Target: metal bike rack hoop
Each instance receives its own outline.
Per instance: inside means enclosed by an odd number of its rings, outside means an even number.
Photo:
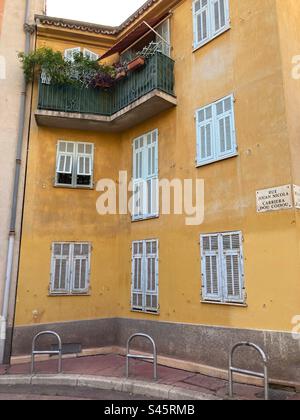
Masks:
[[[58,373],[62,373],[62,342],[60,337],[57,333],[50,331],[45,331],[37,334],[34,338],[32,344],[31,366],[31,374],[35,374],[35,356],[40,355],[58,356]],[[36,350],[36,346],[37,340],[41,337],[46,335],[53,336],[57,339],[58,345],[58,350],[42,351]]]
[[[128,339],[127,344],[126,365],[126,378],[129,378],[129,365],[130,359],[148,360],[153,361],[154,379],[156,382],[157,378],[157,349],[156,344],[152,337],[146,334],[140,333],[136,333],[138,334],[134,334]],[[140,355],[136,354],[131,354],[130,351],[130,345],[133,340],[134,339],[138,337],[143,338],[144,338],[151,342],[151,343],[153,347],[153,356]]]
[[[269,400],[269,389],[268,364],[268,359],[264,351],[257,345],[250,342],[241,342],[234,345],[230,353],[229,362],[229,395],[232,399],[233,395],[233,374],[236,373],[250,376],[260,378],[264,380],[264,386],[265,400]],[[236,368],[233,365],[233,357],[237,349],[242,347],[249,347],[255,349],[260,355],[263,361],[264,369],[264,373],[262,373]]]

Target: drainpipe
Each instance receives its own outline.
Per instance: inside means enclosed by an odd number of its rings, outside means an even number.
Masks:
[[[7,337],[7,332],[11,287],[15,244],[16,226],[18,199],[18,195],[22,158],[23,141],[25,124],[26,96],[27,87],[26,82],[24,77],[22,82],[18,129],[18,133],[16,157],[16,165],[15,170],[13,192],[11,213],[10,222],[10,229],[8,241],[8,247],[6,273],[4,291],[0,320],[0,364],[4,362],[6,341],[10,337]],[[32,29],[30,23],[31,0],[26,0],[25,9],[24,27],[25,35],[25,54],[29,53],[30,49]]]

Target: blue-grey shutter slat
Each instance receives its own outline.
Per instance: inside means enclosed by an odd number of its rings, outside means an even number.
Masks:
[[[223,252],[223,260],[224,282],[224,297],[227,302],[231,302],[244,303],[244,278],[243,259],[242,240],[242,236],[241,232],[234,232],[232,233],[226,233],[222,234]]]

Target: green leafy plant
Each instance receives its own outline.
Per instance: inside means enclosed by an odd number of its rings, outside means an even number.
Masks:
[[[97,61],[90,60],[81,53],[75,54],[72,61],[65,60],[61,52],[55,51],[47,47],[42,47],[28,54],[19,53],[19,58],[22,63],[23,70],[27,81],[28,82],[32,81],[36,75],[40,76],[42,72],[47,78],[51,84],[55,84],[64,85],[64,84],[75,85],[83,87],[102,87],[100,82],[101,80],[110,81],[110,86],[114,83],[117,72],[115,66],[110,66],[102,65]],[[107,83],[102,86],[107,88]]]
[[[70,67],[70,63],[64,60],[61,52],[56,52],[51,49],[52,48],[42,47],[33,52],[28,53],[30,54],[19,53],[18,56],[22,64],[23,69],[27,82],[33,81],[35,74],[39,74],[39,76],[43,70],[50,78],[52,83],[60,84],[67,83],[69,77]]]

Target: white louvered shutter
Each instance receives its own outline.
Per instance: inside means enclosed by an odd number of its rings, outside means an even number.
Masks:
[[[92,176],[93,172],[93,146],[92,144],[84,143],[79,143],[77,146],[77,175],[84,176]]]
[[[81,52],[81,48],[79,47],[75,47],[77,48],[66,49],[64,53],[65,60],[67,61],[74,62],[75,56]]]
[[[51,293],[58,294],[65,294],[69,292],[70,282],[70,271],[71,249],[70,244],[64,243],[54,243],[52,247],[52,256],[51,279]]]
[[[73,245],[73,249],[72,272],[72,279],[71,283],[72,287],[72,294],[81,293],[87,293],[89,289],[90,264],[90,245],[85,243],[77,243]]]
[[[224,293],[224,297],[226,302],[231,302],[244,303],[244,277],[243,264],[242,241],[242,235],[239,231],[235,233],[228,233],[222,234],[223,260]]]
[[[219,158],[225,157],[230,155],[236,153],[237,149],[236,144],[235,128],[234,115],[234,104],[233,95],[220,101],[215,104],[216,120],[216,129],[217,153]]]
[[[201,235],[201,248],[202,270],[202,294],[203,300],[218,301],[222,300],[221,273],[220,265],[219,244],[219,237],[216,233],[216,235]]]
[[[145,184],[145,158],[144,137],[141,137],[133,141],[133,219],[138,219],[142,218],[146,212],[145,203],[146,191]]]
[[[193,2],[194,25],[194,46],[195,48],[206,42],[210,36],[210,32],[209,9],[209,0],[197,0]]]
[[[154,131],[134,140],[133,145],[133,215],[134,220],[158,216],[159,210],[158,168],[158,130]]]
[[[99,58],[98,54],[95,53],[87,49],[84,49],[83,52],[83,56],[87,58],[92,61],[97,61]]]
[[[78,156],[78,163],[77,170],[77,174],[83,176],[91,176],[92,174],[92,157],[90,156]]]
[[[73,158],[73,156],[72,155],[64,154],[59,154],[58,158],[57,167],[57,173],[64,174],[72,174]]]
[[[214,36],[223,31],[228,25],[229,16],[228,9],[228,0],[211,0],[212,4],[211,6],[212,8],[211,12],[212,20],[212,36]]]
[[[157,216],[159,211],[158,209],[159,205],[158,176],[158,131],[154,131],[146,136],[145,143],[146,143],[145,148],[146,172],[146,186],[147,184],[145,200],[146,199],[145,207],[146,209],[146,215],[149,217]]]
[[[133,310],[143,310],[144,305],[144,301],[143,297],[144,293],[143,284],[143,242],[141,241],[139,242],[133,242],[132,247],[132,275],[131,306]]]
[[[157,312],[159,308],[158,299],[158,283],[159,279],[158,264],[158,240],[152,241],[146,241],[145,244],[145,253],[146,251],[145,260],[145,310],[149,312]]]
[[[207,163],[214,160],[215,158],[214,130],[213,127],[213,104],[197,111],[196,115],[197,129],[197,163],[202,164]]]
[[[75,152],[75,144],[71,142],[66,142],[60,141],[59,143],[58,141],[57,152],[57,173],[66,174],[70,174],[72,173],[73,165],[73,160]]]

